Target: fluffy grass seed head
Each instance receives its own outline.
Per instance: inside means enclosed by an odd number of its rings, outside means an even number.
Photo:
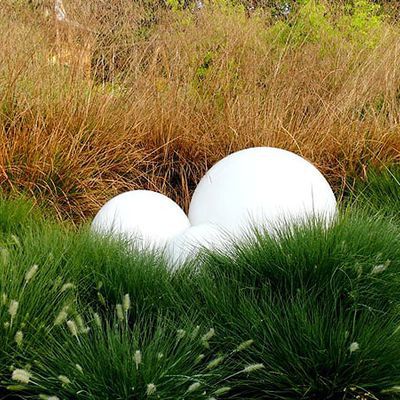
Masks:
[[[19,302],[15,300],[11,300],[8,311],[12,319],[16,316],[18,310],[19,304]]]
[[[177,340],[181,340],[184,336],[185,338],[186,332],[186,331],[182,329],[178,329],[177,332]]]
[[[23,332],[21,331],[17,331],[15,335],[14,339],[18,347],[21,347],[22,346],[23,338]]]
[[[210,329],[207,333],[202,336],[202,341],[207,342],[205,341],[209,341],[215,334],[215,332],[214,328],[210,328]]]
[[[231,387],[225,386],[223,387],[222,387],[218,389],[213,393],[215,396],[219,396],[225,394],[231,390]]]
[[[374,266],[371,272],[372,276],[373,275],[379,274],[383,272],[388,268],[390,264],[390,260],[388,260],[384,263],[379,265]]]
[[[59,397],[55,396],[51,396],[43,394],[40,394],[39,397],[39,399],[44,400],[60,400]]]
[[[85,323],[81,315],[78,314],[76,317],[76,323],[80,333],[86,333],[90,330],[89,329],[85,324]]]
[[[72,384],[71,383],[71,382],[69,378],[67,376],[63,375],[59,375],[58,378],[60,382],[64,385]]]
[[[349,347],[349,350],[351,354],[354,352],[358,351],[360,347],[358,343],[357,342],[353,342]]]
[[[75,364],[76,369],[81,373],[83,374],[83,369],[79,364]]]
[[[136,365],[136,369],[138,369],[140,364],[142,363],[142,354],[140,350],[136,350],[134,356],[134,360]]]
[[[123,321],[124,319],[124,314],[122,304],[116,304],[116,309],[117,317],[119,321]]]
[[[71,334],[76,337],[78,336],[78,329],[76,324],[75,321],[71,320],[68,320],[67,323],[67,325],[69,329]]]
[[[130,310],[131,306],[131,302],[129,294],[125,294],[123,300],[122,306],[124,311],[127,312]]]
[[[197,364],[201,362],[205,357],[205,355],[203,354],[201,354],[197,356],[195,360],[195,364]]]
[[[107,304],[105,299],[103,295],[99,292],[97,292],[98,299],[100,303],[104,306],[106,306],[106,304]]]
[[[147,385],[146,393],[148,396],[152,395],[156,393],[156,385],[153,383],[151,383]]]
[[[61,293],[62,293],[68,290],[76,288],[74,287],[76,286],[72,283],[65,283],[61,288]]]
[[[187,393],[191,393],[198,390],[199,389],[201,385],[200,382],[196,382],[192,384],[191,384],[187,390]]]
[[[54,324],[55,326],[63,324],[66,320],[68,316],[68,311],[67,313],[68,308],[66,305],[59,313],[55,319]]]
[[[212,369],[216,367],[223,362],[224,358],[223,356],[220,356],[209,362],[206,368],[208,369]]]
[[[191,338],[194,339],[198,336],[200,330],[200,326],[198,324],[193,330],[191,334]]]
[[[13,241],[16,246],[17,244],[17,247],[21,248],[21,246],[22,248],[21,243],[19,239],[15,234],[11,234],[10,236]]]
[[[240,344],[236,349],[235,351],[238,352],[245,350],[251,346],[254,342],[254,340],[252,339],[245,341]]]
[[[210,329],[206,334],[202,336],[201,341],[204,347],[208,349],[209,347],[210,349],[209,340],[215,335],[215,331],[214,328],[210,328]]]
[[[100,315],[98,313],[94,313],[94,317],[93,315],[94,321],[95,323],[98,328],[102,328],[102,323]]]
[[[255,363],[257,364],[252,364],[245,367],[243,370],[244,373],[250,373],[264,368],[264,364],[260,363]]]
[[[28,283],[34,276],[38,270],[38,265],[34,265],[26,272],[25,277],[25,283]]]
[[[18,382],[25,384],[27,384],[29,383],[32,376],[27,370],[23,369],[16,369],[12,372],[12,376],[11,379]]]

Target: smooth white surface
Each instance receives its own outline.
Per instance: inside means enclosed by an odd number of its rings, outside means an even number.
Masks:
[[[190,227],[170,241],[166,248],[166,253],[170,261],[174,264],[178,264],[196,256],[203,249],[214,250],[218,249],[221,250],[229,245],[228,236],[211,224],[202,224]]]
[[[228,156],[217,163],[207,172],[198,185],[195,191],[190,205],[189,214],[190,223],[195,226],[210,223],[222,228],[237,237],[242,237],[252,224],[256,226],[263,226],[272,234],[276,228],[292,223],[300,223],[311,217],[323,218],[329,223],[336,213],[336,199],[329,184],[320,172],[309,162],[293,153],[281,149],[266,147],[258,147],[239,151]]]
[[[167,197],[159,193],[145,190],[135,190],[120,194],[109,201],[102,207],[92,222],[92,230],[96,232],[130,240],[133,246],[141,248],[148,247],[153,247],[160,248],[164,246],[174,237],[180,234],[190,227],[189,221],[183,210],[173,201]]]

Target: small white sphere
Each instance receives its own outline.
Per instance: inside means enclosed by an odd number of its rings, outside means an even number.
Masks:
[[[93,220],[91,228],[95,232],[129,240],[133,247],[142,248],[161,248],[165,246],[169,240],[183,232],[190,226],[189,220],[183,210],[173,201],[167,197],[159,193],[145,190],[135,190],[120,194],[109,201],[102,207]]]
[[[195,257],[202,249],[213,250],[222,250],[229,246],[229,242],[228,235],[223,232],[213,225],[207,223],[190,227],[170,241],[166,248],[166,254],[169,260],[175,266],[188,260]]]
[[[324,220],[329,223],[336,213],[336,199],[330,186],[321,173],[310,163],[301,157],[291,152],[276,148],[264,147],[256,147],[247,149],[231,154],[214,165],[201,180],[194,193],[189,210],[189,219],[192,225],[211,223],[228,231],[233,235],[242,237],[244,232],[247,232],[250,226],[261,226],[271,233],[277,229],[290,223],[300,223],[311,217],[316,217]]]

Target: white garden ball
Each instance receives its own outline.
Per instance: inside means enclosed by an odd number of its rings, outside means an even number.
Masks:
[[[288,224],[305,222],[310,217],[324,219],[328,224],[336,213],[336,199],[330,186],[322,174],[312,164],[296,154],[282,149],[267,147],[256,147],[247,149],[231,154],[214,165],[201,180],[194,193],[189,210],[189,219],[192,225],[209,223],[214,224],[228,231],[235,236],[241,236],[249,230],[250,226],[259,226],[267,229],[270,233]]]
[[[166,253],[168,258],[174,266],[179,264],[197,256],[202,249],[215,250],[223,250],[229,246],[229,240],[228,235],[211,224],[206,223],[190,227],[170,241],[166,248]]]
[[[109,201],[102,207],[95,217],[92,223],[92,230],[100,234],[111,235],[117,238],[128,239],[133,247],[144,248],[161,248],[165,246],[169,240],[183,232],[190,226],[189,220],[183,210],[173,201],[167,197],[159,193],[145,190],[135,190],[120,194]]]

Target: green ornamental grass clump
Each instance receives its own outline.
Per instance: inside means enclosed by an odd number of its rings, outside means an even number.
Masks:
[[[64,399],[262,399],[387,399],[396,398],[400,381],[400,318],[399,314],[400,268],[400,230],[395,222],[358,205],[341,215],[328,230],[317,222],[281,234],[279,240],[272,239],[263,231],[255,231],[244,243],[238,243],[229,251],[217,253],[204,252],[176,273],[171,273],[162,254],[128,252],[125,245],[93,237],[86,228],[74,229],[48,221],[24,201],[7,201],[2,198],[0,205],[1,250],[0,283],[0,325],[1,347],[0,392],[2,396],[17,395],[21,398]]]
[[[398,223],[400,215],[400,205],[399,201],[400,195],[400,168],[397,164],[390,166],[381,166],[380,168],[374,167],[369,169],[365,179],[355,179],[350,192],[350,201],[357,206],[362,207],[371,213],[380,214],[391,220],[395,223]]]

